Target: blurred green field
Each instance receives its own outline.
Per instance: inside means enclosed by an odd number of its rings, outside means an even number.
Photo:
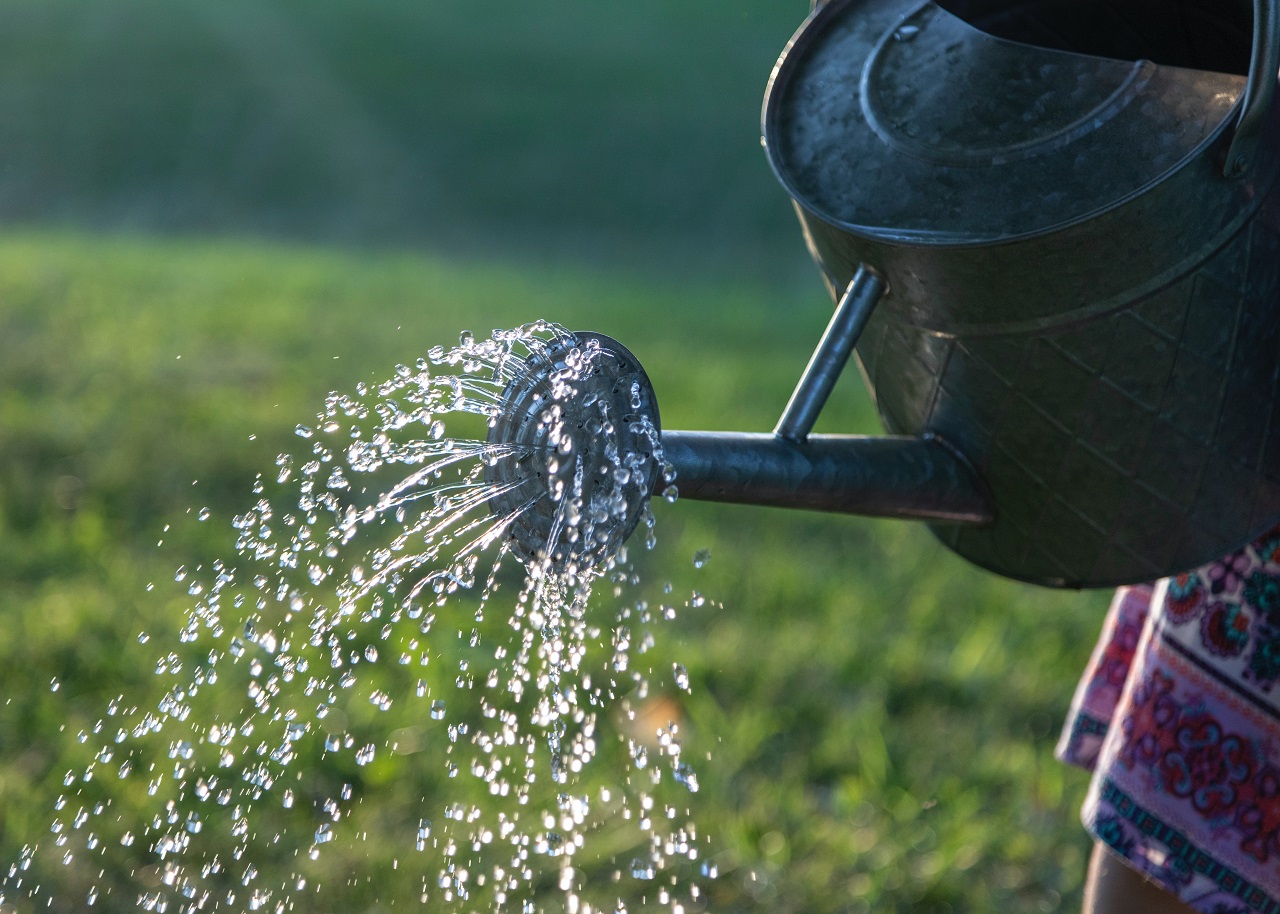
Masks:
[[[88,761],[75,735],[91,728],[116,694],[146,708],[162,695],[154,658],[174,643],[188,597],[171,582],[173,569],[229,556],[234,539],[227,520],[246,506],[251,479],[294,441],[292,427],[313,414],[325,392],[377,377],[463,329],[485,332],[539,315],[625,339],[651,371],[668,427],[768,428],[825,315],[817,296],[782,299],[749,286],[622,282],[607,274],[541,272],[409,255],[358,255],[315,249],[11,234],[0,240],[0,613],[7,634],[0,644],[0,846],[6,859],[46,834],[64,772]],[[707,910],[787,912],[1068,910],[1077,903],[1086,844],[1074,819],[1085,781],[1050,757],[1056,730],[1096,630],[1106,596],[1055,593],[1003,582],[964,565],[911,525],[679,502],[659,507],[660,548],[642,558],[643,576],[711,599],[656,630],[652,680],[680,705],[702,786],[691,808],[715,850],[722,877],[711,887]],[[407,755],[360,775],[370,833],[367,856],[345,864],[379,886],[334,884],[317,901],[325,911],[380,910],[417,901],[415,874],[387,866],[406,844],[399,814],[463,788]],[[866,399],[850,384],[823,422],[832,428],[871,429]],[[44,858],[44,880],[78,894],[88,876]],[[668,681],[673,661],[689,668],[692,694],[682,695]],[[112,801],[123,815],[146,799],[121,792]],[[120,872],[118,894],[99,903],[121,905],[129,884]],[[698,571],[690,556],[709,547],[712,561]],[[779,328],[779,306],[804,316]],[[209,524],[191,518],[200,505],[213,509]]]
[[[382,377],[467,328],[479,334],[541,317],[620,338],[652,376],[667,428],[771,428],[830,309],[756,141],[759,100],[772,61],[807,8],[802,0],[747,7],[724,0],[462,2],[458,0],[218,0],[0,0],[0,221],[0,641],[0,867],[33,841],[48,845],[52,804],[92,754],[77,734],[94,729],[113,697],[152,707],[163,692],[155,658],[174,643],[189,599],[173,572],[229,557],[252,483],[334,390]],[[1051,759],[1058,726],[1101,620],[1106,594],[1058,594],[998,580],[949,556],[917,525],[683,503],[657,505],[659,548],[640,558],[644,580],[710,599],[654,630],[653,681],[678,708],[702,787],[692,806],[721,872],[705,900],[712,912],[1068,911],[1078,907],[1087,842],[1075,820],[1086,779]],[[363,851],[336,861],[313,910],[378,911],[417,905],[423,868],[404,859],[418,807],[477,790],[426,763],[439,729],[405,718],[397,724],[427,748],[348,771],[312,759],[318,778],[358,781]],[[97,871],[42,854],[31,877],[60,894],[48,910],[81,910]],[[131,910],[144,848],[113,850],[98,909]],[[874,431],[872,410],[851,371],[819,425],[827,431]],[[101,779],[74,789],[108,799],[124,822],[147,805],[130,787]],[[378,686],[401,695],[410,685],[388,664]],[[669,682],[675,661],[690,673],[689,695]],[[262,859],[277,883],[296,861]],[[712,560],[695,570],[692,554],[707,547]],[[623,886],[633,911],[644,891]]]
[[[6,137],[0,161],[0,218],[29,224],[272,236],[366,245],[426,244],[437,250],[524,259],[624,260],[656,269],[792,280],[804,268],[789,206],[768,172],[757,138],[760,101],[774,60],[808,8],[805,0],[745,5],[728,0],[648,0],[614,4],[591,0],[500,0],[485,4],[456,0],[217,0],[104,0],[0,0],[0,118]]]

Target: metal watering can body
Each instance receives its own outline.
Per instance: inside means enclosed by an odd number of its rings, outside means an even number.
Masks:
[[[667,467],[631,475],[628,513],[607,538],[612,549],[635,527],[645,497],[675,480],[679,497],[925,520],[954,552],[1001,575],[1050,586],[1108,586],[1157,578],[1196,566],[1238,548],[1280,518],[1280,115],[1275,94],[1280,64],[1280,0],[1160,1],[1150,9],[1176,11],[1182,29],[1158,28],[1156,64],[1122,47],[1094,57],[1088,10],[1128,13],[1151,0],[941,0],[829,0],[810,16],[779,59],[766,93],[762,133],[772,167],[793,200],[811,252],[838,303],[835,313],[773,434],[662,431],[651,385],[639,363],[619,342],[587,332],[560,337],[507,393],[512,409],[492,429],[490,439],[536,454],[554,373],[589,350],[591,403],[646,434],[634,440],[659,444]],[[493,468],[509,492],[494,508],[526,511],[508,535],[520,555],[582,566],[596,560],[586,547],[546,540],[561,524],[543,474],[521,456]],[[854,348],[888,436],[809,435],[815,421]],[[607,465],[585,446],[570,471],[578,482],[609,478]],[[573,402],[555,405],[573,419]]]
[[[1056,586],[1100,586],[1149,579],[1189,568],[1237,548],[1280,518],[1280,121],[1276,108],[1280,3],[1257,0],[1248,78],[1145,61],[1123,61],[1028,45],[988,34],[935,4],[909,0],[832,0],[813,13],[779,60],[766,97],[763,132],[772,166],[794,200],[811,251],[836,297],[874,280],[880,287],[856,343],[858,360],[890,434],[940,439],[962,455],[987,488],[991,522],[932,526],[942,541],[965,558],[1006,576]],[[985,3],[1008,18],[1016,4]]]

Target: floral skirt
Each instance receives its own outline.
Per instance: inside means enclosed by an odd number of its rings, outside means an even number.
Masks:
[[[1059,758],[1095,773],[1081,816],[1087,829],[1132,866],[1197,910],[1211,914],[1280,911],[1280,655],[1280,532],[1280,527],[1240,551],[1194,571],[1150,585],[1122,588],[1115,595],[1098,644],[1078,688],[1058,749]]]

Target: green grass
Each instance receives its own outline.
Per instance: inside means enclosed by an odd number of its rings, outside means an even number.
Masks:
[[[68,790],[61,777],[88,761],[76,734],[93,728],[113,696],[152,707],[165,689],[155,658],[172,647],[189,597],[170,581],[177,565],[194,567],[232,553],[231,516],[247,507],[252,477],[297,442],[292,427],[314,415],[326,391],[381,377],[466,328],[480,333],[540,317],[615,335],[637,354],[654,380],[666,427],[768,429],[827,317],[822,296],[742,284],[645,281],[620,274],[300,247],[13,233],[0,237],[0,774],[0,859],[11,860],[27,842],[49,843],[50,808],[59,793],[101,791],[125,821],[146,799],[104,778]],[[716,912],[975,911],[1069,910],[1077,905],[1087,843],[1075,821],[1086,779],[1051,759],[1056,731],[1100,622],[1106,595],[1055,593],[999,580],[963,564],[914,525],[682,502],[658,505],[660,546],[641,560],[644,579],[711,598],[655,630],[657,645],[645,655],[656,688],[678,704],[702,786],[691,805],[723,876],[709,888],[707,909]],[[310,759],[319,781],[360,778],[363,849],[333,862],[316,910],[369,911],[416,905],[421,875],[404,853],[416,809],[472,787],[440,779],[430,749],[441,737],[406,710],[397,724],[428,746],[421,755],[387,756],[366,771]],[[822,423],[830,430],[873,431],[875,419],[852,377],[844,382]],[[67,910],[80,908],[91,873],[45,854],[37,878],[67,892]],[[106,910],[132,903],[127,854],[113,851]],[[408,687],[392,663],[372,674],[400,695]],[[693,687],[686,696],[669,682],[672,662],[687,666]],[[392,724],[363,719],[356,702],[341,711],[371,734]],[[700,547],[712,550],[707,567],[695,570],[690,557]],[[292,860],[266,858],[260,865],[288,873]],[[213,520],[199,525],[190,512],[210,506]],[[213,706],[227,693],[212,688],[203,698]]]
[[[788,207],[757,145],[759,102],[772,62],[808,7],[803,0],[747,7],[731,0],[528,0],[484,5],[464,0],[0,0],[0,220],[0,438],[0,867],[37,840],[46,848],[28,879],[56,888],[55,910],[80,910],[97,871],[49,853],[51,808],[59,795],[110,800],[124,830],[148,806],[136,783],[101,777],[65,788],[62,776],[90,761],[78,733],[93,730],[115,696],[152,708],[166,688],[154,665],[174,644],[190,599],[172,576],[232,553],[231,518],[250,503],[250,487],[332,390],[383,377],[466,328],[480,334],[540,317],[618,337],[652,375],[667,428],[770,429],[829,312]],[[691,805],[721,872],[705,903],[714,912],[1029,911],[1077,908],[1086,842],[1075,817],[1086,779],[1051,760],[1058,725],[1099,624],[1106,595],[1052,593],[994,579],[949,556],[920,526],[681,502],[658,505],[660,547],[641,559],[644,580],[710,599],[655,630],[653,689],[677,704],[702,787]],[[359,701],[336,709],[352,729],[417,748],[359,769],[308,756],[315,790],[356,782],[365,798],[355,817],[369,839],[308,873],[326,886],[314,909],[366,912],[414,906],[428,864],[405,853],[422,806],[475,797],[476,785],[440,776],[441,732],[406,700],[377,721]],[[130,909],[136,885],[157,882],[140,841],[130,853],[112,841],[99,909]],[[873,411],[851,375],[819,424],[828,431],[874,431]],[[201,698],[205,716],[243,699],[231,674]],[[365,672],[396,697],[412,688],[395,664]],[[263,852],[264,882],[278,882],[298,863]],[[632,848],[606,828],[602,839],[625,866]],[[670,681],[673,662],[689,668],[687,696]],[[144,744],[144,759],[171,766],[164,746]],[[129,238],[126,233],[183,233],[188,241]],[[713,555],[701,571],[690,559],[702,547]],[[588,787],[617,776],[602,763]]]
[[[808,9],[805,0],[749,5],[727,0],[641,0],[629,3],[556,0],[478,4],[464,0],[102,0],[0,0],[0,121],[6,128],[0,165],[0,217],[10,222],[228,234],[248,233],[368,245],[426,244],[435,249],[538,261],[565,257],[769,279],[796,276],[800,244],[786,197],[775,184],[758,143],[760,101],[774,60]]]

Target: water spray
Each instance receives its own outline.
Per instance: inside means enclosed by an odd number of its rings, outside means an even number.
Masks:
[[[588,568],[616,552],[635,529],[645,509],[647,498],[660,478],[660,418],[651,383],[637,360],[624,346],[604,335],[581,332],[560,334],[530,352],[520,371],[503,392],[500,411],[490,429],[487,441],[504,455],[485,466],[485,479],[500,492],[489,501],[496,516],[516,516],[506,534],[508,548],[527,565],[548,561],[557,570]]]

